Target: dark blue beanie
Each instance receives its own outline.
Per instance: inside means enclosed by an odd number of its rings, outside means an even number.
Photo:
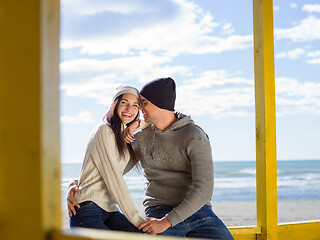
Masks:
[[[169,78],[159,78],[152,81],[148,83],[143,86],[140,92],[140,94],[152,103],[158,107],[162,109],[165,109],[170,111],[174,111],[175,102],[176,96],[176,86],[174,81],[172,78],[168,77]]]

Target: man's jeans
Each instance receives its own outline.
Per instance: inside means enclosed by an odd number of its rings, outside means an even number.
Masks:
[[[131,232],[143,232],[138,229],[131,223],[129,221],[123,214],[118,211],[114,212],[107,212],[98,206],[98,205],[91,201],[86,201],[81,203],[80,204],[80,208],[76,208],[76,214],[69,218],[70,228],[75,227],[94,228],[96,229],[113,230]]]
[[[205,205],[199,210],[184,221],[174,226],[169,228],[164,232],[159,235],[165,235],[181,237],[200,238],[204,238],[222,240],[234,240],[232,235],[222,221],[215,215],[210,206]],[[154,206],[146,209],[146,217],[162,218],[173,209],[173,207],[163,206]]]

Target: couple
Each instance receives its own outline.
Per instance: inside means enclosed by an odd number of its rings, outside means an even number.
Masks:
[[[147,233],[154,235],[158,234],[171,236],[230,240],[234,238],[225,225],[212,211],[210,202],[213,189],[213,165],[211,147],[208,137],[204,131],[192,121],[190,117],[174,111],[176,88],[174,80],[170,78],[160,78],[145,84],[139,93],[137,89],[127,86],[123,87],[116,93],[109,111],[104,117],[104,123],[94,130],[88,143],[79,181],[75,181],[70,184],[67,200],[71,227],[83,227]],[[141,164],[147,181],[144,202],[146,219],[140,217],[134,206],[127,186],[122,176],[136,165],[139,160]],[[145,122],[137,120],[141,108]],[[132,134],[138,127],[143,130],[136,133],[133,138]]]

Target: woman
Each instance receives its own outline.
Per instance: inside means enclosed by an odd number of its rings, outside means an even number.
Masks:
[[[139,98],[139,93],[137,89],[129,86],[125,86],[120,88],[113,98],[113,102],[109,110],[105,115],[103,119],[104,123],[98,126],[93,132],[88,143],[81,171],[79,182],[79,189],[81,193],[74,196],[80,206],[75,208],[77,213],[69,212],[70,227],[81,227],[134,232],[142,232],[136,228],[145,221],[138,213],[134,206],[127,186],[122,176],[124,170],[129,161],[136,165],[137,159],[130,144],[126,144],[123,136],[123,132],[126,127],[131,124],[135,125],[134,130],[139,124],[138,118]],[[118,205],[124,214],[119,212]]]

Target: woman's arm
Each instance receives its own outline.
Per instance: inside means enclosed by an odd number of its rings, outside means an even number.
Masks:
[[[127,143],[131,143],[135,141],[134,134],[135,131],[137,130],[141,130],[146,128],[150,126],[150,124],[140,119],[139,119],[135,121],[132,124],[126,128],[123,133],[125,142]]]
[[[131,222],[136,226],[138,226],[145,221],[138,213],[133,203],[129,190],[118,166],[119,162],[119,156],[117,151],[115,138],[111,128],[107,125],[103,125],[99,130],[93,140],[92,153],[92,157],[109,191],[110,192],[122,211],[129,220]]]

